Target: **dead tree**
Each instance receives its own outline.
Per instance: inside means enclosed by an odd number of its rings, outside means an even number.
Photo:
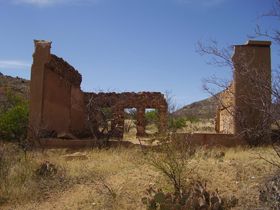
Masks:
[[[112,126],[112,122],[118,122],[114,115],[112,113],[112,107],[106,107],[108,108],[101,107],[98,105],[93,94],[91,94],[88,99],[86,106],[87,110],[87,125],[89,129],[91,134],[91,138],[95,139],[97,142],[99,147],[109,146],[108,145],[109,140],[114,136],[114,135],[117,131],[118,127],[118,123],[114,126]]]

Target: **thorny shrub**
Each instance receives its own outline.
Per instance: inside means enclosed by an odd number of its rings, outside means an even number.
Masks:
[[[197,181],[191,185],[187,188],[183,188],[181,194],[179,195],[175,193],[165,193],[160,189],[156,189],[151,186],[147,189],[146,193],[146,197],[142,197],[142,201],[146,206],[148,210],[172,210],[170,209],[179,210],[223,210],[230,209],[238,204],[238,200],[234,196],[229,199],[221,198],[217,191],[213,192],[208,191],[206,187],[206,183],[204,183]]]

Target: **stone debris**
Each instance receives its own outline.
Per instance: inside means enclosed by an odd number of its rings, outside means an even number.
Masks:
[[[86,153],[76,152],[71,154],[65,155],[63,156],[65,160],[69,161],[76,160],[86,160],[88,159],[88,155],[87,157]]]

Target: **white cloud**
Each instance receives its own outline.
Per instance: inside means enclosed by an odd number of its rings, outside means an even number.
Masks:
[[[42,7],[50,6],[60,4],[79,4],[90,3],[94,3],[98,0],[13,0],[13,3],[18,4],[27,4],[35,6]]]
[[[7,70],[14,69],[12,70],[23,69],[27,69],[31,67],[31,64],[27,62],[18,60],[0,60],[0,69]]]

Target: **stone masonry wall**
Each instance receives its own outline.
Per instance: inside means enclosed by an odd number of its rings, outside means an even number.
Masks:
[[[137,127],[137,135],[141,136],[145,135],[145,109],[154,108],[158,110],[159,116],[159,131],[164,131],[167,125],[167,104],[163,94],[159,92],[144,92],[136,93],[132,92],[116,93],[100,93],[99,94],[93,93],[86,93],[86,105],[92,98],[95,108],[95,109],[102,108],[111,108],[113,112],[113,121],[111,126],[113,130],[118,125],[118,132],[114,135],[117,137],[122,137],[124,130],[123,131],[124,125],[124,110],[127,108],[136,108],[137,110],[136,118],[137,122],[136,129]]]
[[[217,133],[230,134],[234,134],[234,108],[233,110],[234,104],[234,86],[232,82],[229,87],[221,93],[218,99],[219,100],[219,104],[218,109],[216,114],[215,125],[215,129]]]
[[[247,130],[258,130],[262,129],[265,134],[270,128],[270,123],[262,110],[269,109],[271,102],[271,63],[270,48],[271,42],[265,41],[254,41],[250,40],[244,45],[236,45],[234,49],[234,54],[232,58],[234,66],[234,78],[231,86],[221,94],[220,100],[221,104],[217,111],[216,127],[217,133],[225,133],[242,134]],[[229,109],[231,113],[228,112]]]

